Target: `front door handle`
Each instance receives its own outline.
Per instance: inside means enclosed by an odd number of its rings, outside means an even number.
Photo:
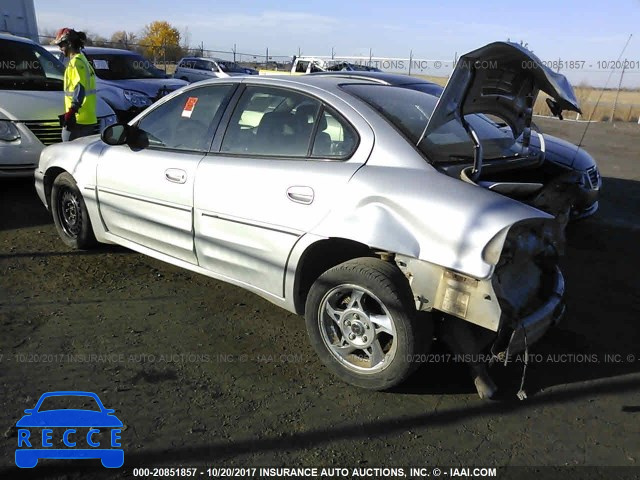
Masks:
[[[165,170],[165,179],[171,182],[180,184],[184,184],[187,179],[187,175],[185,171],[180,169],[172,168]]]
[[[308,205],[312,203],[314,199],[314,191],[311,187],[305,186],[292,186],[287,189],[287,196],[290,200],[294,202]]]

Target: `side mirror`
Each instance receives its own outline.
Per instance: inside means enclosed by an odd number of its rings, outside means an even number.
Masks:
[[[103,142],[109,145],[122,145],[127,143],[129,131],[129,126],[125,124],[116,123],[111,125],[104,129],[101,134],[101,138]]]
[[[138,150],[146,148],[149,144],[148,135],[142,130],[132,125],[116,123],[106,128],[101,134],[101,138],[107,145],[122,145],[127,144],[132,150]]]

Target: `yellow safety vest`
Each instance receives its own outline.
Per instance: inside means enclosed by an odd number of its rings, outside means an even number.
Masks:
[[[79,83],[83,86],[85,95],[81,105],[76,114],[76,123],[84,125],[91,125],[97,123],[96,108],[96,88],[95,71],[85,56],[81,52],[71,57],[65,71],[64,78],[65,106],[65,111],[68,111],[72,104],[74,94],[76,87]]]

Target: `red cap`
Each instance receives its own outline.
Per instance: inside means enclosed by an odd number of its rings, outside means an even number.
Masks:
[[[70,36],[74,33],[75,33],[73,29],[65,27],[60,29],[56,32],[56,36],[54,41],[52,41],[52,44],[58,45],[63,42],[68,41]]]

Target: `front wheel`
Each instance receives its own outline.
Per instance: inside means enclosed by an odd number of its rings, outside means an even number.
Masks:
[[[306,304],[305,320],[311,342],[323,363],[344,381],[359,387],[376,390],[389,389],[403,382],[417,368],[419,354],[426,352],[430,344],[433,329],[429,318],[418,320],[408,281],[395,265],[375,258],[358,258],[339,265],[322,274],[311,287]]]
[[[96,242],[86,205],[79,189],[75,181],[71,175],[65,172],[57,176],[53,183],[51,195],[51,205],[53,217],[57,232],[65,244],[70,247],[76,249],[88,249],[95,246]]]

